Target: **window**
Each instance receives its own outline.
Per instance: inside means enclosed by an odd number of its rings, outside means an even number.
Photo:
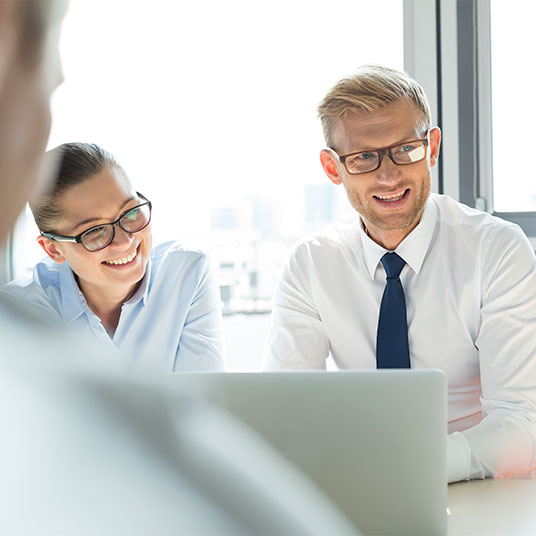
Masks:
[[[439,114],[443,135],[440,165],[443,171],[439,190],[470,206],[483,210],[519,224],[536,247],[536,183],[527,172],[526,158],[522,152],[535,114],[530,105],[531,77],[526,66],[527,51],[531,50],[529,21],[535,9],[532,3],[516,0],[505,2],[498,0],[462,0],[455,2],[440,0],[436,5],[435,17],[428,16],[425,22],[438,28],[437,42],[439,47],[437,77],[439,101]],[[514,137],[520,148],[519,157],[508,159],[514,145]]]
[[[536,211],[536,180],[529,156],[533,130],[536,123],[536,111],[533,105],[534,77],[532,67],[527,60],[534,45],[532,40],[533,22],[536,16],[536,3],[523,0],[490,0],[491,42],[492,113],[493,123],[493,207],[496,212],[511,212]]]
[[[369,1],[335,0],[331,2],[306,0],[257,2],[247,0],[180,2],[160,0],[149,3],[145,1],[72,0],[64,25],[61,47],[66,81],[53,98],[54,121],[49,148],[68,141],[96,142],[116,156],[138,190],[153,201],[154,244],[169,239],[211,244],[219,270],[231,368],[248,370],[260,355],[268,323],[268,314],[273,287],[291,244],[302,235],[332,220],[354,218],[342,188],[335,188],[322,173],[318,154],[324,143],[315,108],[332,84],[364,63],[380,63],[403,69],[403,25],[402,0]],[[16,275],[26,272],[42,255],[29,212],[19,227],[15,261]]]

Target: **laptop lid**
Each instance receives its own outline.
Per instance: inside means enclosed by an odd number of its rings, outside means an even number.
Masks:
[[[205,397],[235,414],[263,436],[290,460],[307,473],[364,534],[445,534],[446,528],[447,483],[446,458],[447,419],[446,378],[439,370],[377,370],[371,371],[310,371],[243,373],[185,373],[170,375],[166,379],[173,387],[188,393]]]

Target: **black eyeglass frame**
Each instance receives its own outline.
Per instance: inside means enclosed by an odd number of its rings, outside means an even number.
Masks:
[[[123,228],[121,224],[121,220],[132,211],[147,205],[149,208],[149,217],[146,224],[135,232],[139,232],[148,226],[151,220],[152,206],[152,202],[140,193],[136,192],[137,196],[146,201],[127,210],[115,221],[94,226],[86,230],[75,236],[58,235],[53,233],[40,231],[41,235],[54,241],[61,242],[70,242],[79,244],[85,249],[90,252],[100,251],[110,245],[115,236],[115,225],[117,225],[125,232],[129,234],[133,234],[133,232]],[[82,241],[82,237],[86,234],[104,226],[111,226],[112,230],[111,237],[108,243],[100,248],[93,250],[87,248]]]
[[[384,148],[348,153],[344,155],[339,155],[333,148],[329,147],[329,150],[336,156],[338,160],[345,168],[350,175],[359,175],[369,173],[378,170],[381,166],[384,157],[387,153],[393,164],[401,166],[414,164],[420,162],[426,158],[427,154],[427,149],[429,145],[428,135],[430,131],[426,132],[425,138],[408,140]],[[396,162],[393,156],[392,151],[393,148],[402,146],[406,144],[414,143],[417,142],[423,142],[425,149],[424,157],[413,162],[402,163]],[[346,165],[346,159],[352,156],[367,153],[374,153],[378,155],[378,162],[376,167],[367,171],[359,172],[351,172]]]

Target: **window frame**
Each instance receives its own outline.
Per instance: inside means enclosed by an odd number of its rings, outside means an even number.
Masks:
[[[479,186],[482,198],[489,199],[490,212],[494,215],[513,222],[519,225],[529,237],[536,238],[536,211],[500,212],[493,210],[493,149],[492,126],[492,76],[491,53],[491,33],[490,0],[470,0],[476,15],[477,46],[478,62],[479,103],[480,112],[479,131],[480,141],[479,153],[481,174],[479,178]]]
[[[404,0],[404,38],[406,70],[422,84],[430,99],[433,116],[441,127],[443,132],[442,146],[438,180],[432,183],[433,190],[448,195],[465,204],[518,224],[536,246],[536,212],[498,212],[493,209],[492,85],[490,0],[437,0],[430,2],[419,0]],[[436,77],[435,81],[430,79],[434,71]],[[418,36],[414,29],[419,28]]]

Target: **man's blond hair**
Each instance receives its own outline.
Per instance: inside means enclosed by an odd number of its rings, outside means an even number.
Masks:
[[[328,146],[333,148],[333,135],[338,120],[348,111],[372,112],[384,107],[389,104],[404,99],[410,99],[422,113],[423,129],[428,130],[431,125],[431,117],[430,108],[424,90],[417,82],[404,72],[377,65],[366,65],[359,68],[356,74],[340,80],[328,93],[318,107],[318,114],[321,121],[325,139]]]

